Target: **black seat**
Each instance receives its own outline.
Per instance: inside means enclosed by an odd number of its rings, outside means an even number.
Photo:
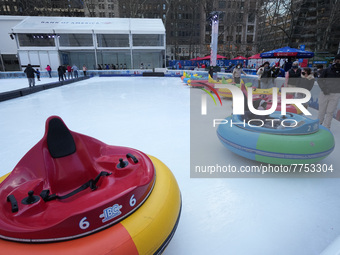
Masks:
[[[67,156],[73,154],[76,150],[76,146],[72,135],[69,130],[62,121],[58,118],[54,118],[49,121],[47,137],[47,142],[48,148],[50,153],[53,158],[59,158]]]

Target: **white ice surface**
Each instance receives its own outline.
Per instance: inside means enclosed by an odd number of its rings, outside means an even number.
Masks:
[[[29,87],[28,80],[29,79],[23,78],[18,78],[14,79],[0,79],[0,93],[9,91],[14,90],[25,88]],[[35,79],[35,85],[40,85],[58,81],[58,77],[54,77],[50,78],[42,77],[40,81],[37,81],[37,79]]]
[[[41,139],[44,133],[45,121],[50,115],[60,115],[71,130],[94,137],[108,144],[132,147],[157,157],[165,163],[173,172],[180,187],[183,201],[181,219],[177,230],[165,253],[173,255],[190,254],[273,255],[307,255],[320,254],[340,233],[340,179],[320,178],[226,178],[210,179],[190,178],[190,104],[189,87],[183,85],[179,78],[133,77],[118,77],[116,78],[92,78],[88,80],[44,91],[8,101],[0,102],[0,174],[2,175],[12,170],[24,154]],[[26,79],[0,80],[0,89],[28,87]],[[217,141],[214,149],[219,156],[221,151],[227,155],[233,155]],[[336,143],[339,142],[339,122],[334,122],[332,127],[336,136]],[[337,146],[331,156],[340,154]],[[44,78],[48,81],[53,79]]]

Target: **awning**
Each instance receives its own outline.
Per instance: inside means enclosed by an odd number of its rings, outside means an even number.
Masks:
[[[285,47],[262,53],[260,54],[261,58],[283,58],[287,57],[306,58],[311,58],[315,55],[314,54],[313,52],[299,50],[299,49],[292,48],[287,46],[288,47]]]
[[[80,17],[46,17],[38,16],[36,17],[28,17],[26,18],[11,30],[15,33],[25,33],[29,34],[36,33],[61,33],[72,34],[79,33],[92,34],[93,32],[99,34],[129,34],[130,32],[133,34],[165,34],[165,28],[161,19],[141,19],[119,18],[102,18]]]

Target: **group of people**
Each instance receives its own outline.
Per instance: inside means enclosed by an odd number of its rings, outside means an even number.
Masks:
[[[58,72],[59,81],[63,81],[67,79],[79,78],[78,77],[78,68],[75,64],[71,67],[70,65],[64,66],[66,65],[60,65],[57,70]],[[85,65],[83,67],[84,76],[86,76],[86,73],[87,69]],[[66,75],[67,73],[67,77],[66,79]]]
[[[324,70],[323,65],[317,65],[313,70],[308,67],[299,68],[299,61],[288,62],[282,67],[278,66],[273,63],[266,62],[260,66],[257,71],[258,79],[258,88],[266,89],[274,87],[275,78],[280,77],[284,77],[285,79],[284,86],[289,87],[299,87],[311,91],[316,81],[317,82],[321,90],[318,100],[319,104],[319,110],[318,117],[321,124],[328,128],[330,128],[334,113],[338,107],[340,99],[340,54],[336,55],[332,64]],[[232,73],[233,82],[239,84],[240,80],[242,74],[247,75],[242,68],[242,64],[237,64]],[[294,98],[303,98],[305,95],[301,93],[296,93]],[[308,104],[303,105],[307,108]]]
[[[275,78],[280,77],[285,77],[286,73],[284,69],[281,67],[274,64],[274,63],[270,65],[270,63],[268,62],[266,62],[262,64],[257,71],[258,79],[258,87],[261,88],[266,89],[274,86]]]
[[[69,79],[78,78],[79,74],[78,73],[79,69],[76,65],[70,66],[71,65],[64,66],[66,65],[60,65],[57,70],[58,72],[59,81],[64,81],[62,80]],[[39,82],[40,80],[40,71],[38,68],[34,69],[31,64],[28,64],[24,71],[25,74],[28,79],[29,87],[31,87],[35,86],[35,75],[36,77]],[[47,65],[46,70],[49,76],[49,78],[52,78],[52,69],[50,65]],[[86,73],[87,69],[85,65],[83,67],[84,76],[86,76]]]
[[[330,129],[334,112],[337,110],[340,98],[340,54],[336,55],[332,64],[328,68],[324,69],[322,65],[317,65],[313,72],[311,68],[307,67],[299,68],[299,61],[292,62],[291,68],[286,73],[284,70],[280,70],[281,73],[285,73],[283,77],[285,77],[285,81],[284,85],[287,87],[297,87],[304,88],[311,91],[316,81],[321,89],[318,100],[319,106],[318,118],[319,118],[321,124]],[[259,87],[264,89],[274,86],[273,79],[277,77],[275,73],[278,68],[283,69],[275,66],[270,66],[269,62],[265,62],[258,70],[257,73],[259,77]],[[304,94],[300,93],[296,93],[295,98],[303,98]]]
[[[262,65],[261,65],[257,72],[257,74],[259,78],[259,82],[258,87],[266,89],[274,86],[274,79],[278,77],[284,77],[285,73],[284,69],[280,67],[273,65],[270,66],[269,62],[266,62]],[[243,70],[243,63],[239,63],[233,68],[232,73],[233,82],[238,84],[240,83],[240,79],[242,74],[247,75]]]
[[[281,67],[274,63],[270,64],[269,62],[266,62],[261,65],[257,71],[258,79],[258,87],[265,89],[273,87],[275,83],[275,78],[280,77],[285,77],[286,80],[285,85],[289,85],[288,78],[307,78],[303,75],[301,76],[302,71],[308,74],[310,80],[312,76],[315,78],[319,78],[323,71],[323,65],[317,65],[312,69],[308,67],[301,69],[299,67],[299,61],[292,62],[288,61]],[[293,81],[295,80],[290,80]]]

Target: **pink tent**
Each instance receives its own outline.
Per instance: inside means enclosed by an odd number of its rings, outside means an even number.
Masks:
[[[210,55],[203,57],[199,57],[191,59],[190,58],[191,61],[196,60],[210,60],[211,56],[212,55]],[[217,54],[217,59],[227,58],[228,57],[222,56]]]
[[[190,59],[190,61],[201,60],[203,58],[199,57],[195,57],[197,58]]]
[[[234,60],[246,60],[248,59],[242,56],[238,56],[238,57],[231,59]]]
[[[248,58],[249,59],[261,59],[260,54],[259,52],[258,54],[256,54]]]

